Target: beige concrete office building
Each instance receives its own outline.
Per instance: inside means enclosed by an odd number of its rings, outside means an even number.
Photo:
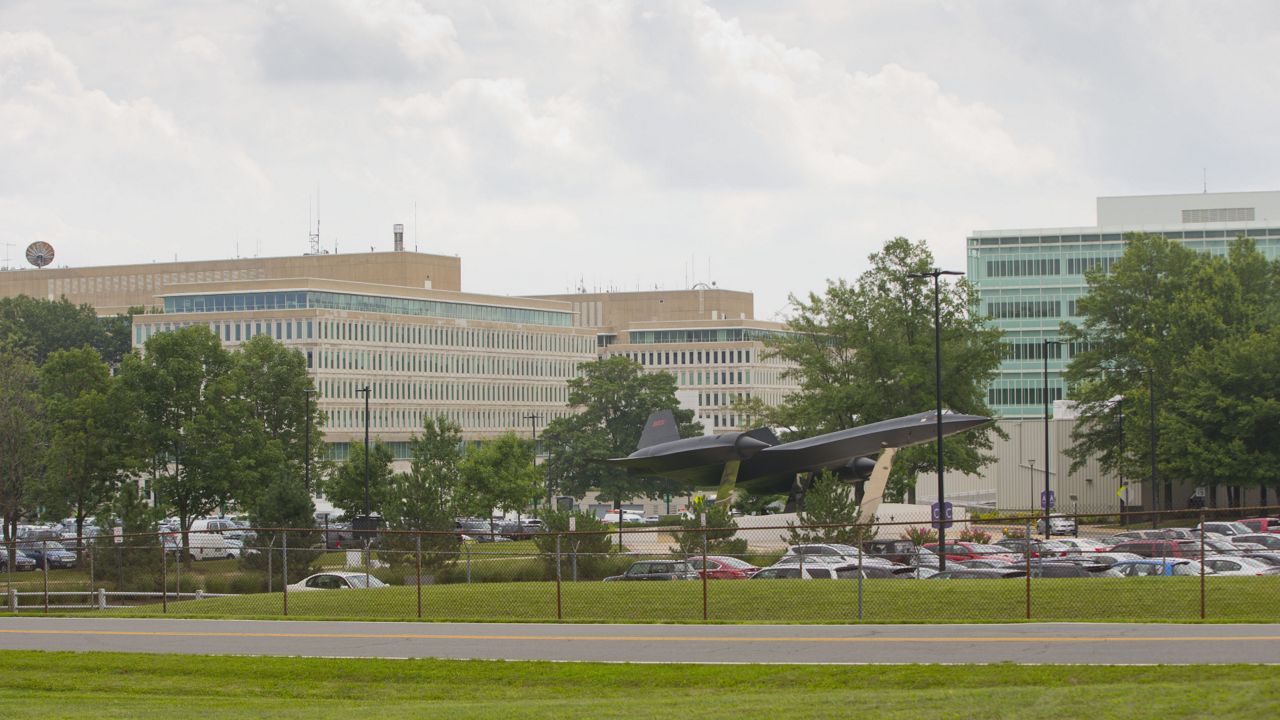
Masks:
[[[538,297],[571,303],[579,326],[595,330],[601,357],[624,356],[640,363],[649,372],[669,372],[676,378],[681,406],[693,411],[709,434],[748,429],[732,407],[733,401],[758,398],[774,406],[798,386],[793,379],[784,377],[786,364],[765,352],[767,340],[787,332],[784,324],[755,320],[752,293],[704,287],[685,290],[554,295]]]

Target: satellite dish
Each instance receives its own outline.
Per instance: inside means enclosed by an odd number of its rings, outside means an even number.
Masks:
[[[25,253],[27,261],[31,264],[39,268],[51,264],[54,258],[55,254],[53,246],[46,242],[42,241],[38,241],[30,244],[26,249]]]

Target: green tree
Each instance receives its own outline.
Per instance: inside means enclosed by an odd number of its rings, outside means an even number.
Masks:
[[[792,296],[795,315],[787,322],[790,333],[770,342],[770,353],[792,365],[785,373],[796,381],[799,389],[775,408],[752,407],[750,414],[779,427],[794,428],[784,439],[793,440],[928,410],[935,408],[934,298],[932,280],[909,277],[932,269],[935,260],[925,244],[897,237],[869,257],[871,265],[852,285],[843,280],[830,281],[824,294],[810,293],[806,300]],[[978,313],[979,299],[974,286],[964,279],[942,285],[940,296],[941,351],[943,360],[942,394],[943,406],[959,413],[990,416],[985,393],[1001,359],[1001,331],[986,327]],[[902,449],[896,454],[885,498],[913,498],[916,476],[936,470],[936,448],[931,444]],[[944,440],[944,466],[972,474],[990,461],[992,427],[984,427]]]
[[[138,423],[134,404],[122,384],[111,376],[108,366],[92,348],[86,346],[77,350],[59,350],[50,354],[41,369],[40,391],[45,403],[48,444],[44,477],[36,484],[37,495],[42,505],[61,515],[65,511],[75,518],[77,536],[82,536],[85,518],[109,507],[119,485],[137,465],[126,429]]]
[[[1061,333],[1074,351],[1064,376],[1081,411],[1069,453],[1076,467],[1094,456],[1104,468],[1134,482],[1149,476],[1151,434],[1158,438],[1157,456],[1162,506],[1172,507],[1170,476],[1178,474],[1212,486],[1238,483],[1240,467],[1228,434],[1239,424],[1228,420],[1225,411],[1250,400],[1244,389],[1257,383],[1237,381],[1233,387],[1196,374],[1222,371],[1215,367],[1242,345],[1258,341],[1253,336],[1264,333],[1277,315],[1277,269],[1267,263],[1249,239],[1234,240],[1226,257],[1209,257],[1159,235],[1128,234],[1124,254],[1106,273],[1100,267],[1085,274],[1090,290],[1076,302],[1081,323],[1062,323]],[[1209,392],[1220,392],[1216,411],[1205,407]],[[1150,425],[1151,390],[1155,390],[1156,427]]]
[[[240,395],[232,373],[234,360],[207,326],[192,326],[157,334],[147,341],[143,357],[127,355],[120,371],[123,382],[137,400],[142,419],[139,436],[145,451],[159,504],[172,510],[181,522],[184,546],[191,521],[227,504],[271,462],[263,462],[263,454],[271,451],[260,429],[252,422],[249,403]]]
[[[817,476],[804,496],[803,505],[797,515],[797,523],[788,523],[788,536],[790,544],[821,543],[841,543],[857,545],[870,538],[871,530],[866,524],[858,524],[859,507],[853,497],[848,484],[842,482],[831,473],[823,472]]]
[[[681,529],[671,533],[677,544],[670,552],[688,556],[703,554],[705,534],[705,549],[708,554],[740,555],[748,551],[747,539],[735,537],[738,527],[727,505],[708,502],[703,496],[695,497],[692,505],[689,509],[691,517],[682,517],[679,523]],[[706,519],[705,530],[702,522],[702,516],[705,512]]]
[[[668,480],[631,477],[622,470],[604,463],[605,459],[625,456],[635,451],[650,413],[660,410],[674,410],[681,438],[700,435],[703,427],[693,419],[693,412],[679,408],[675,395],[676,383],[674,376],[666,372],[645,373],[639,364],[625,357],[617,356],[579,365],[581,376],[569,380],[569,405],[580,412],[551,421],[541,437],[548,454],[544,467],[550,483],[558,492],[580,498],[592,487],[599,489],[601,499],[614,501],[617,508],[622,501],[640,495],[655,499],[666,492],[680,493],[684,485]]]
[[[422,549],[424,565],[435,567],[451,559],[457,551],[458,537],[453,533],[461,483],[462,444],[461,427],[443,416],[425,418],[423,432],[410,440],[411,470],[392,476],[386,513],[389,528],[395,530],[424,531],[428,533],[417,538],[406,535],[394,535],[384,538],[384,542],[401,551]],[[413,559],[403,554],[395,557]]]
[[[110,352],[106,329],[91,305],[74,305],[65,299],[47,300],[20,295],[15,297],[0,298],[0,346],[23,350],[39,365],[44,363],[46,357],[55,351],[77,348],[87,345],[94,347],[102,356]]]
[[[255,436],[260,437],[255,463],[245,465],[253,476],[240,485],[238,500],[245,508],[256,505],[255,495],[283,475],[302,479],[307,458],[307,435],[309,430],[312,468],[319,468],[323,464],[321,425],[322,417],[314,397],[308,399],[308,393],[314,393],[312,382],[307,373],[305,356],[266,335],[259,335],[246,342],[233,356],[232,381],[239,397],[246,403]]]
[[[43,406],[38,393],[39,375],[35,364],[24,353],[3,350],[0,354],[0,516],[3,520],[4,537],[7,541],[16,538],[18,520],[27,509],[29,486],[42,470],[46,434],[43,417]],[[9,567],[13,567],[11,557]]]
[[[487,518],[495,508],[504,512],[521,511],[542,495],[543,486],[541,469],[534,464],[534,447],[532,442],[518,437],[513,433],[506,433],[496,439],[481,443],[479,447],[467,454],[460,466],[461,485],[458,499],[468,514]]]
[[[365,449],[362,442],[350,442],[348,459],[338,465],[325,482],[324,487],[326,498],[348,518],[365,515]],[[387,508],[394,456],[389,446],[378,438],[371,443],[368,466],[368,493],[371,513],[385,514]]]
[[[257,553],[248,553],[241,556],[241,566],[261,571],[268,567],[279,568],[279,558],[269,564],[267,553],[276,551],[287,543],[289,558],[288,582],[295,582],[310,574],[314,563],[323,554],[320,534],[315,529],[314,504],[300,476],[282,473],[258,494],[250,511],[251,522],[256,527],[266,529],[258,531],[257,543],[263,550]]]
[[[546,577],[553,580],[556,576],[558,559],[560,575],[563,579],[594,580],[622,572],[630,562],[631,557],[616,555],[611,537],[611,528],[594,515],[586,512],[552,510],[541,515],[545,531],[534,536],[534,542],[546,567]],[[569,531],[572,518],[575,530]]]

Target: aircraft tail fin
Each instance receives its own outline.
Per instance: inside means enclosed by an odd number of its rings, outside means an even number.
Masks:
[[[659,410],[650,415],[640,438],[638,448],[640,449],[680,439],[679,430],[672,410]]]

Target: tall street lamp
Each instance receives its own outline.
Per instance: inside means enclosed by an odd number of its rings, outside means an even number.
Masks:
[[[1157,418],[1153,374],[1151,367],[1146,369],[1147,374],[1149,397],[1150,419],[1149,437],[1150,443],[1150,470],[1153,508],[1152,521],[1153,530],[1157,527],[1160,496],[1158,485],[1157,456]]]
[[[937,485],[939,569],[946,570],[945,542],[946,538],[946,517],[944,499],[943,431],[941,385],[940,314],[940,276],[945,275],[963,276],[962,272],[942,270],[934,267],[931,271],[920,273],[909,273],[908,277],[918,279],[929,277],[933,279],[934,296],[935,384],[937,443]]]
[[[370,451],[369,440],[369,423],[370,417],[369,408],[370,386],[366,384],[365,386],[356,390],[357,393],[363,393],[365,397],[364,418],[364,510],[364,515],[367,519],[371,514],[369,487],[369,455]]]
[[[525,415],[524,420],[529,420],[531,424],[532,436],[534,447],[534,463],[536,467],[537,445],[537,424],[539,420],[543,419],[541,415],[533,414]],[[547,503],[548,511],[552,510],[552,491],[549,477],[546,485],[547,495]]]
[[[317,392],[314,388],[306,388],[304,391],[304,405],[305,409],[304,428],[304,485],[309,495],[311,491],[310,470],[311,461],[310,450],[310,429],[311,411],[310,406],[311,396]]]
[[[1048,367],[1049,349],[1051,345],[1061,348],[1062,342],[1045,338],[1043,342],[1042,352],[1043,361],[1044,441],[1045,457],[1044,465],[1045,473],[1045,478],[1043,499],[1044,511],[1044,535],[1047,540],[1051,537],[1050,516],[1051,506],[1050,497],[1050,434],[1050,401],[1048,379]]]

